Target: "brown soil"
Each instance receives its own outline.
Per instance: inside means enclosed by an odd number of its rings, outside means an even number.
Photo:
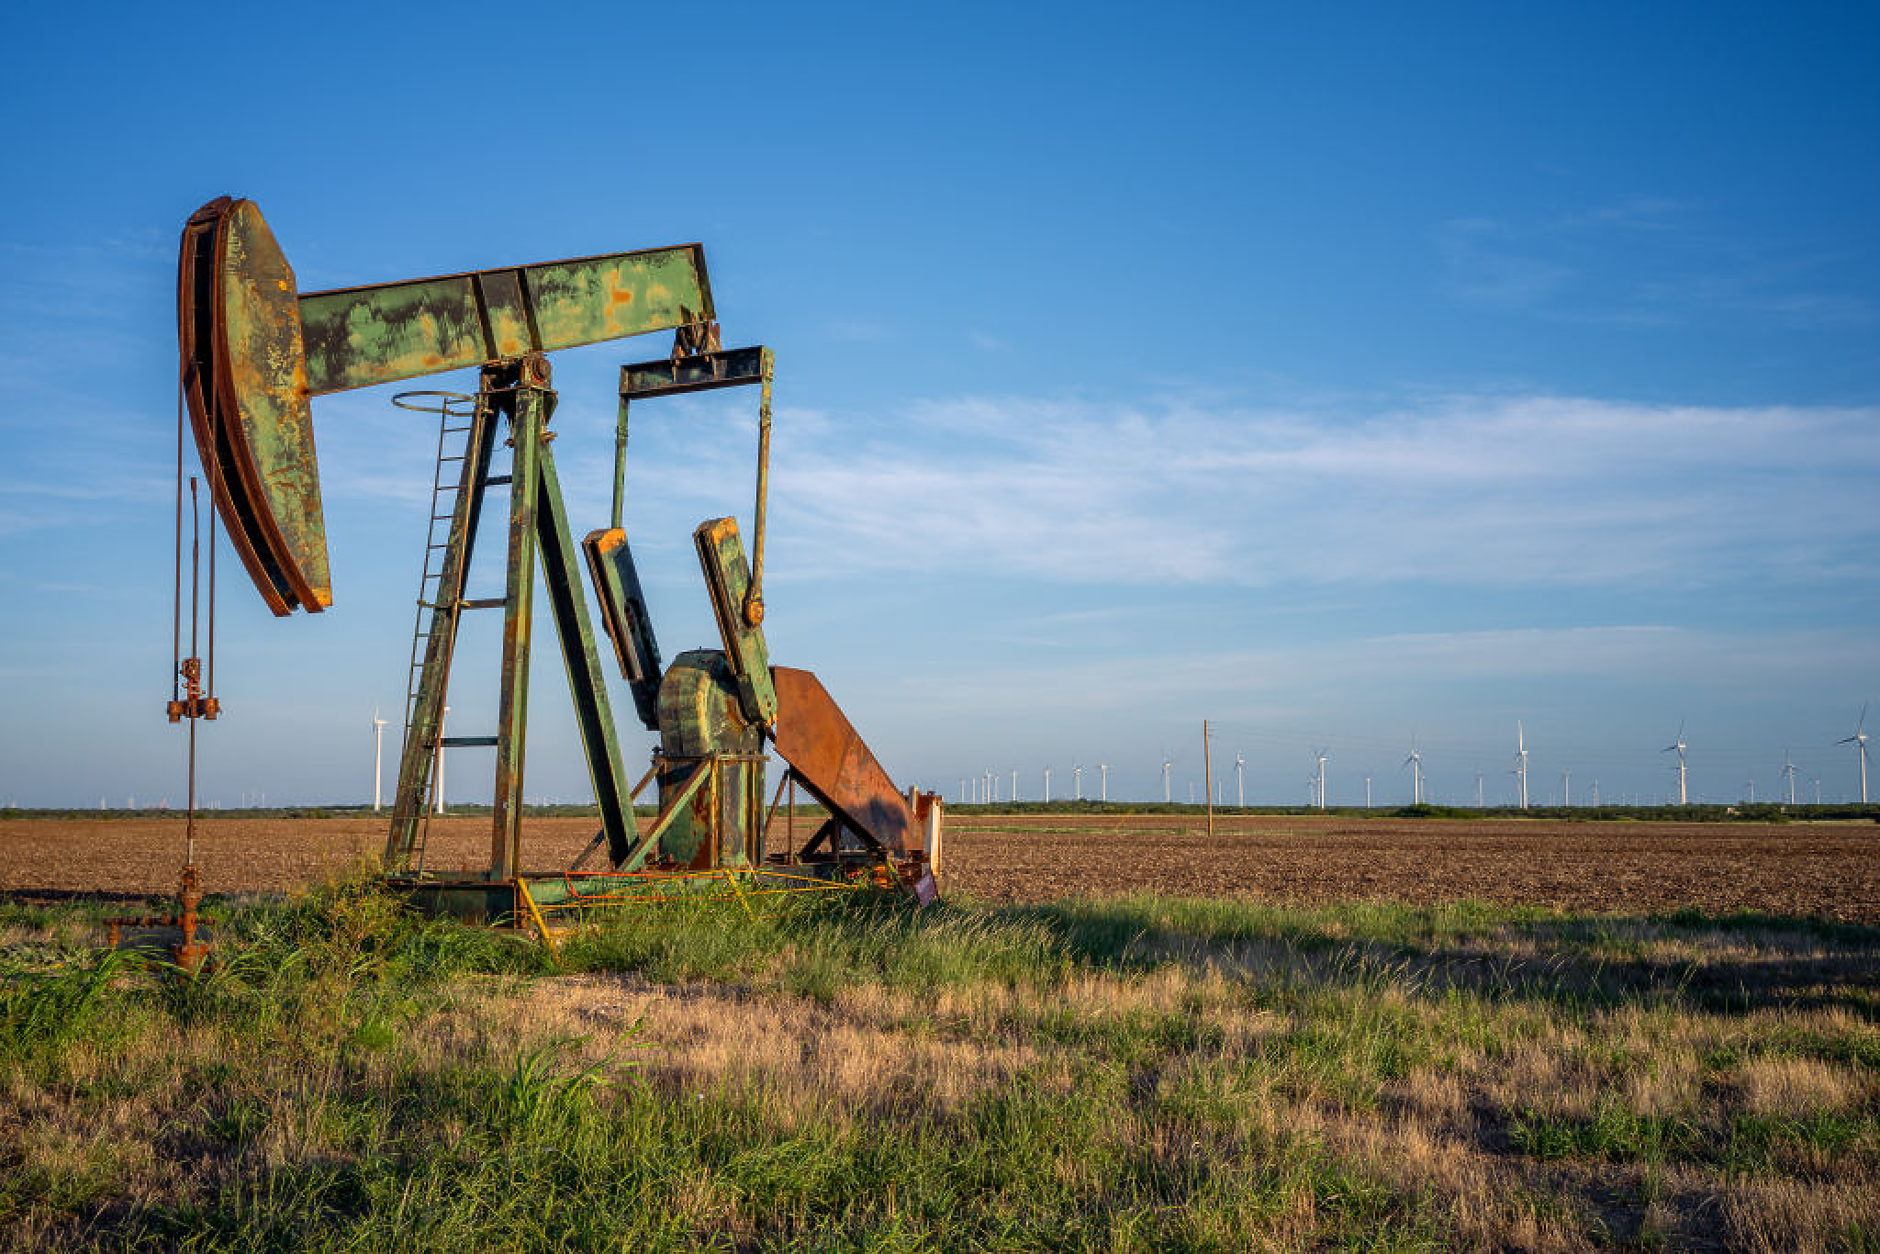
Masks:
[[[1165,815],[1040,816],[950,815],[944,861],[946,886],[992,900],[1030,900],[1139,891],[1305,903],[1358,899],[1428,902],[1465,898],[1596,911],[1660,911],[1689,905],[1711,912],[1746,910],[1880,923],[1880,828],[1871,823],[1782,824],[1579,823],[1280,816],[1222,818],[1211,840],[1203,818]],[[154,894],[173,890],[183,849],[181,819],[0,821],[0,891],[33,896]],[[383,843],[384,823],[370,819],[210,819],[199,823],[197,856],[206,890],[215,893],[283,890],[342,872]],[[444,818],[433,826],[428,864],[438,870],[482,865],[488,858],[488,818]],[[530,868],[565,867],[596,829],[591,818],[530,819],[525,836]]]

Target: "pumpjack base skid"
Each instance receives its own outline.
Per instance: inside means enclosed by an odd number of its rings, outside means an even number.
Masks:
[[[476,878],[388,877],[385,883],[424,915],[478,925],[554,931],[558,936],[579,923],[583,911],[723,899],[744,901],[788,893],[876,891],[910,898],[922,906],[938,898],[933,878],[923,859],[910,859],[893,866],[871,856],[832,855],[796,860],[793,855],[777,854],[758,867],[697,869],[654,867],[635,872],[529,872],[503,881]]]

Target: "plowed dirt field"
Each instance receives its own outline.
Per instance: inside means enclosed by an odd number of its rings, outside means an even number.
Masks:
[[[1689,905],[1708,911],[1750,910],[1880,923],[1880,826],[1870,823],[1783,824],[1578,823],[1282,816],[1222,817],[1211,840],[1203,818],[1176,815],[955,815],[949,816],[945,861],[947,887],[990,899],[1020,901],[1147,891],[1301,903],[1362,899],[1428,902],[1465,898],[1596,911],[1660,911]],[[138,897],[172,890],[181,856],[181,819],[0,821],[0,891],[26,895]],[[199,824],[198,859],[208,892],[280,891],[338,872],[381,847],[385,825],[377,819],[210,819]],[[532,818],[526,830],[527,865],[541,870],[565,866],[596,829],[591,818]],[[452,816],[434,825],[428,865],[437,869],[482,865],[488,857],[489,819]]]

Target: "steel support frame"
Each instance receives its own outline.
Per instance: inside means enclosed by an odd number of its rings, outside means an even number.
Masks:
[[[435,760],[439,724],[452,661],[456,618],[464,607],[463,582],[471,557],[489,475],[497,417],[508,418],[512,456],[503,633],[499,671],[500,689],[488,882],[512,881],[522,870],[521,832],[535,564],[538,556],[605,836],[614,861],[625,857],[635,830],[616,731],[581,579],[581,558],[572,538],[549,444],[554,436],[547,429],[555,404],[547,358],[534,354],[484,367],[478,400],[479,427],[470,433],[432,624],[400,770],[400,790],[385,854],[388,870],[403,872],[416,845]]]

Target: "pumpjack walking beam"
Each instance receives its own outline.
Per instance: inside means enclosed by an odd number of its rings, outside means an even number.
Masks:
[[[399,797],[384,857],[389,868],[406,869],[417,850],[438,746],[493,745],[496,754],[489,879],[510,880],[520,869],[524,766],[535,566],[538,553],[604,833],[614,858],[626,854],[634,829],[616,732],[592,625],[580,581],[581,557],[572,539],[550,445],[549,421],[556,405],[547,358],[535,354],[485,367],[451,530],[400,775]],[[452,664],[457,621],[465,610],[499,606],[505,610],[498,723],[494,736],[439,737],[438,728]],[[500,600],[467,598],[463,588],[487,486],[498,481],[488,474],[498,418],[507,419],[512,449],[505,594]]]

